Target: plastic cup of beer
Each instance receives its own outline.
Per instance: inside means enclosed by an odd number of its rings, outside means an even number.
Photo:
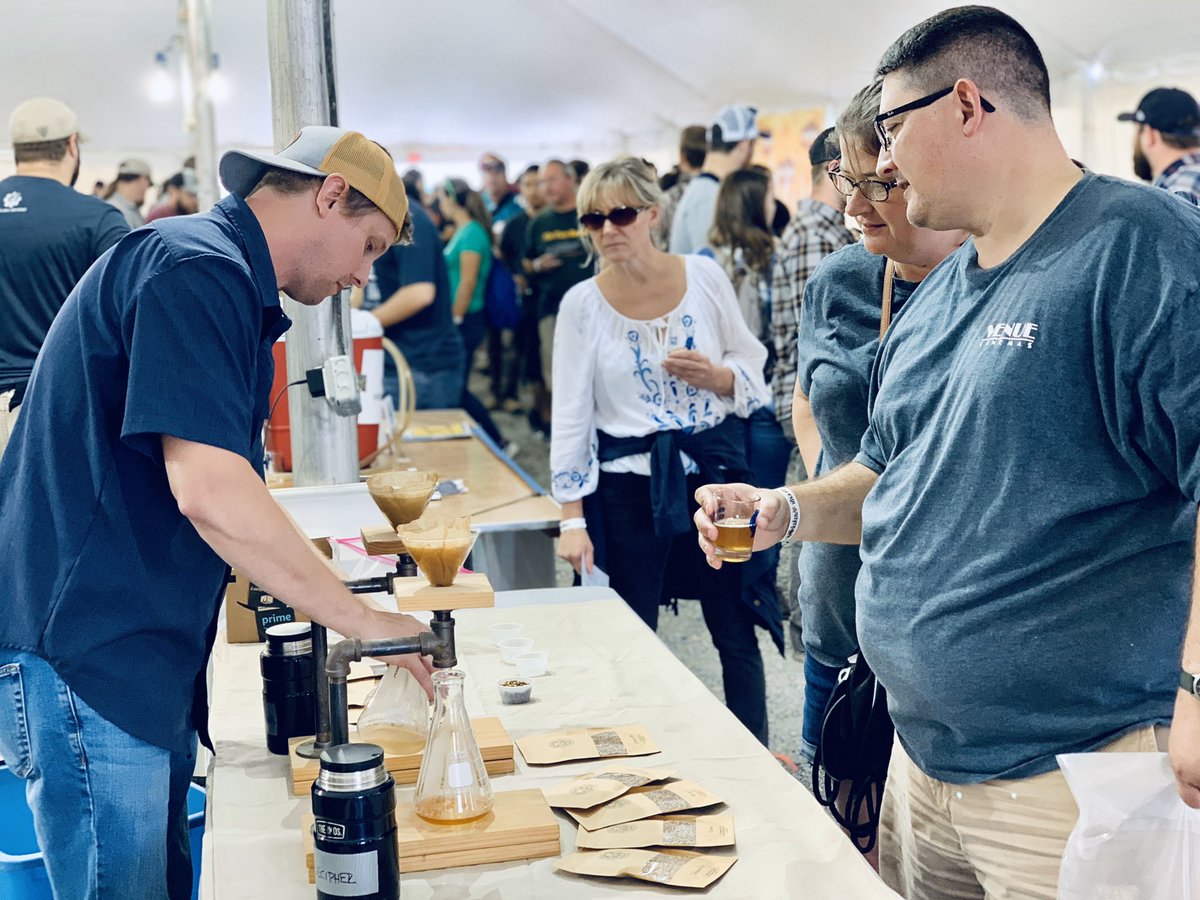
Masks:
[[[753,534],[750,522],[755,513],[757,496],[748,497],[732,489],[716,489],[715,494],[715,509],[712,519],[718,530],[718,536],[715,545],[715,557],[727,562],[744,562],[749,560],[752,554]]]

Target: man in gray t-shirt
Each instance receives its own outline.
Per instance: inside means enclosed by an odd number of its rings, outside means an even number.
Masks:
[[[878,176],[899,182],[912,224],[940,230],[963,228],[974,236],[924,280],[895,319],[876,357],[869,402],[869,426],[856,459],[822,480],[762,494],[756,548],[786,537],[863,544],[857,603],[860,646],[887,694],[896,732],[880,824],[880,876],[903,896],[1056,896],[1060,858],[1079,813],[1055,760],[1060,752],[1157,750],[1160,726],[1171,724],[1170,755],[1183,801],[1200,806],[1200,592],[1192,596],[1200,473],[1200,389],[1195,350],[1200,327],[1200,280],[1193,261],[1200,242],[1200,211],[1159,191],[1081,172],[1064,151],[1051,119],[1046,66],[1032,37],[1009,16],[984,6],[942,12],[905,33],[890,47],[876,71],[882,82]],[[703,509],[696,518],[707,553],[716,533]],[[697,499],[711,510],[711,491],[702,488]]]
[[[756,118],[757,109],[749,106],[732,106],[723,108],[709,128],[709,150],[706,156],[703,171],[689,182],[678,203],[672,221],[668,252],[675,254],[695,253],[708,244],[708,235],[713,223],[720,180],[727,174],[749,165],[757,138],[770,136],[759,130]]]

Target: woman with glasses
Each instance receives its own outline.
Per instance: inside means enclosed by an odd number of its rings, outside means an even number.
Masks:
[[[717,263],[704,257],[670,255],[657,249],[652,238],[663,196],[650,169],[641,161],[627,156],[595,167],[580,186],[577,203],[587,245],[605,262],[600,274],[569,289],[561,304],[553,344],[553,420],[551,462],[553,493],[564,509],[557,553],[586,578],[599,568],[609,575],[611,586],[653,630],[662,601],[697,597],[722,663],[726,704],[761,742],[767,743],[765,680],[755,625],[767,627],[781,646],[782,632],[778,607],[744,598],[738,565],[715,571],[706,566],[691,529],[694,490],[707,479],[735,480],[735,473],[748,474],[743,426],[736,416],[746,417],[771,401],[762,376],[767,352],[743,322],[731,284]]]
[[[846,212],[862,230],[862,241],[833,253],[818,266],[806,286],[798,327],[798,373],[793,405],[793,425],[806,470],[819,476],[853,459],[868,423],[867,404],[870,373],[876,351],[892,319],[900,312],[922,279],[968,237],[965,232],[938,232],[914,226],[907,221],[904,192],[874,173],[880,145],[874,122],[879,111],[880,89],[877,83],[858,92],[838,120],[837,132],[841,147],[841,166],[830,174],[836,188],[847,198]],[[802,730],[805,756],[812,759],[827,704],[838,674],[858,648],[855,621],[855,584],[860,564],[858,546],[806,543],[801,550],[799,601],[803,623],[806,692]]]

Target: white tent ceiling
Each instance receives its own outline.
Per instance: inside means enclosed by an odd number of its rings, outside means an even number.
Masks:
[[[404,158],[467,160],[492,147],[519,161],[559,153],[660,152],[674,143],[680,125],[706,121],[720,104],[750,101],[767,111],[810,106],[836,107],[866,82],[880,53],[902,30],[946,5],[932,0],[819,4],[795,0],[444,0],[333,0],[341,124],[360,127]],[[38,94],[60,97],[78,111],[93,160],[134,153],[177,159],[190,151],[178,104],[152,105],[145,90],[155,56],[179,29],[177,0],[0,0],[0,35],[5,46],[0,111]],[[1098,61],[1103,67],[1105,97],[1128,103],[1154,82],[1200,88],[1200,1],[1158,0],[1136,5],[1128,0],[1015,1],[998,4],[1029,28],[1044,51],[1071,129],[1108,129],[1108,110],[1092,124],[1079,103],[1096,103],[1102,92],[1084,92],[1082,72]],[[265,0],[212,0],[212,44],[233,94],[217,108],[217,136],[220,146],[267,146],[272,143]]]

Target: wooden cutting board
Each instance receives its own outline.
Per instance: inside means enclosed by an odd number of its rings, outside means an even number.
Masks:
[[[488,774],[494,776],[515,772],[514,749],[513,742],[499,719],[494,716],[470,720]],[[292,791],[295,796],[308,794],[319,772],[319,760],[300,757],[295,752],[297,746],[308,738],[296,738],[289,741],[290,751],[289,757]],[[385,755],[385,767],[399,785],[416,784],[423,752],[403,756]],[[352,742],[358,742],[353,735]]]
[[[559,823],[539,789],[495,793],[495,805],[489,814],[474,821],[456,825],[432,824],[418,817],[412,804],[399,804],[396,813],[401,873],[406,873],[498,862],[526,860],[554,856],[560,854]],[[302,831],[309,882],[314,882],[312,814],[310,810],[302,815]]]

